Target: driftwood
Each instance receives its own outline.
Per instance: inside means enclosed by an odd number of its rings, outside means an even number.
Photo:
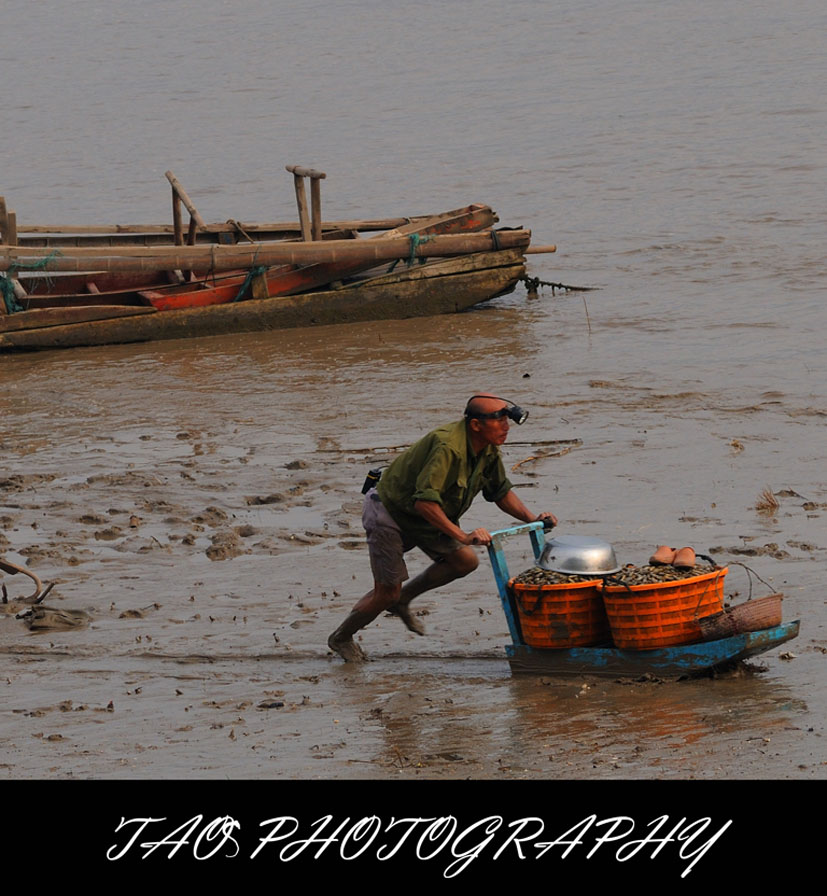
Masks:
[[[0,570],[10,575],[14,575],[21,573],[27,576],[34,581],[36,587],[34,593],[28,597],[23,599],[27,601],[36,601],[41,600],[52,586],[48,587],[46,592],[43,591],[43,586],[41,581],[36,574],[32,572],[25,567],[5,560],[0,560]],[[7,593],[4,585],[3,590],[3,603],[7,602]]]
[[[383,452],[402,452],[411,446],[406,444],[404,445],[382,446],[355,448],[332,447],[316,449],[316,453],[355,454],[371,454]],[[556,439],[551,440],[508,441],[508,446],[566,446],[558,453],[562,454],[567,453],[574,447],[582,445],[582,439]],[[542,456],[558,456],[557,452]]]
[[[545,459],[552,457],[560,457],[565,455],[572,451],[575,446],[573,445],[569,445],[556,451],[541,452],[530,456],[518,462],[511,467],[511,472],[515,471],[525,464],[533,461]]]

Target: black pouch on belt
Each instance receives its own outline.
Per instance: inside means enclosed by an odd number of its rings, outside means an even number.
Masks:
[[[370,489],[377,484],[381,476],[381,468],[375,468],[369,470],[362,488],[362,494],[366,494]]]

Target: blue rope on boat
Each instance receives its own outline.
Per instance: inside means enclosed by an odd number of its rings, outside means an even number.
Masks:
[[[433,239],[433,235],[428,235],[422,236],[416,233],[409,236],[410,246],[410,252],[407,261],[408,268],[412,267],[417,258],[416,254],[416,250],[419,245]],[[391,273],[398,264],[401,259],[396,259],[389,267],[386,273]],[[419,263],[422,264],[427,260],[424,258],[419,258]]]
[[[6,313],[10,314],[24,310],[19,304],[16,299],[13,283],[6,275],[0,275],[0,291],[2,294],[6,310]]]
[[[35,271],[44,270],[50,262],[63,254],[55,250],[37,262],[30,263],[16,262],[10,265],[6,274],[0,274],[0,289],[8,314],[24,311],[24,309],[16,300],[13,281],[18,271],[22,269]]]
[[[247,291],[254,277],[264,274],[267,270],[266,266],[255,266],[250,269],[237,295],[233,300],[233,302],[239,301]]]
[[[416,249],[421,244],[432,240],[434,236],[430,235],[421,236],[415,233],[409,236],[411,246],[409,258],[408,262],[408,266],[411,267],[416,259]],[[420,263],[424,263],[424,258],[420,259]]]

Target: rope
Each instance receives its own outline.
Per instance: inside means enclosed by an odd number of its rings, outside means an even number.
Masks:
[[[2,294],[6,310],[6,313],[10,314],[24,310],[22,306],[17,302],[15,294],[14,286],[10,279],[5,275],[0,275],[0,292]]]
[[[253,278],[257,276],[262,275],[266,272],[267,268],[268,267],[259,265],[253,267],[249,270],[246,278],[233,302],[240,301],[252,282]]]
[[[411,267],[416,259],[416,250],[418,246],[433,239],[431,235],[420,236],[419,234],[415,233],[409,237],[411,247],[408,262],[408,267]],[[424,263],[425,259],[421,258],[419,263]]]
[[[55,250],[48,255],[36,262],[28,263],[17,261],[10,265],[6,274],[0,274],[0,289],[8,314],[24,311],[24,309],[16,300],[13,281],[17,272],[22,269],[36,271],[44,270],[51,261],[63,254]]]
[[[432,235],[427,235],[421,236],[415,233],[409,236],[410,246],[410,252],[407,261],[407,266],[410,268],[414,263],[416,259],[416,250],[419,245],[425,242],[432,240]],[[386,274],[391,274],[402,259],[395,259],[387,269]],[[426,258],[419,258],[420,264],[425,264]]]

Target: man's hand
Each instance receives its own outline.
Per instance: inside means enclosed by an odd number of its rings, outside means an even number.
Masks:
[[[555,515],[549,512],[542,512],[535,517],[535,521],[542,521],[544,524],[544,528],[548,529],[556,527],[558,523],[558,520]]]
[[[465,535],[463,543],[467,545],[489,545],[492,540],[490,533],[485,528],[477,528],[470,533]]]

